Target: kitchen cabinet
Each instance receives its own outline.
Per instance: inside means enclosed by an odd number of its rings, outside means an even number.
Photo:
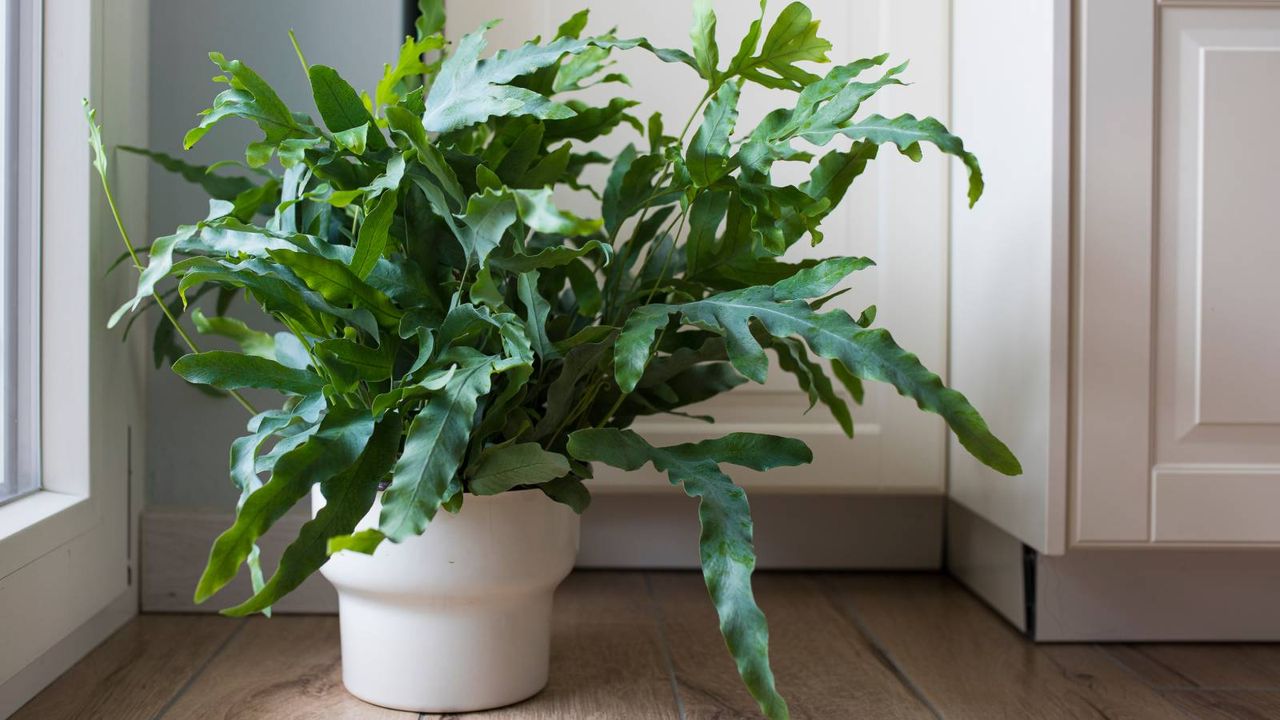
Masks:
[[[1042,639],[1242,639],[1280,636],[1280,626],[1267,612],[1280,594],[1280,390],[1280,280],[1280,204],[1280,147],[1268,141],[1280,104],[1280,2],[1213,0],[1088,0],[1024,3],[1011,0],[956,0],[953,7],[953,93],[956,130],[977,147],[990,177],[990,202],[969,214],[952,198],[951,381],[967,390],[1028,466],[1022,479],[997,478],[951,449],[952,568],[1014,620]]]

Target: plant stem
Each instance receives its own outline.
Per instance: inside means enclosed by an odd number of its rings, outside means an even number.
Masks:
[[[705,103],[714,95],[719,86],[708,89],[687,119],[677,139],[677,143],[683,149],[684,139]],[[666,257],[658,278],[644,304],[648,304],[668,269],[671,257],[674,253],[678,235],[682,231],[687,210],[683,210],[679,217],[680,226],[672,240],[673,247]],[[631,393],[621,392],[615,402],[594,427],[598,428],[603,427],[613,416]],[[657,186],[661,186],[670,170],[672,162],[668,161],[659,174],[660,180]],[[655,193],[645,205],[638,223],[643,221],[649,210]],[[651,352],[655,353],[667,328],[663,327]],[[592,396],[600,389],[597,384],[591,388]],[[608,318],[608,297],[606,303],[605,317]],[[628,294],[635,284],[628,283]],[[645,262],[647,266],[648,257]]]
[[[658,194],[657,189],[661,187],[666,181],[673,162],[669,159],[658,174],[659,179],[655,186],[655,191],[651,193],[642,209],[629,241],[634,240],[636,232],[643,223],[652,207],[653,200]],[[718,86],[709,90],[703,95],[686,121],[677,139],[677,143],[683,151],[684,139],[704,105],[715,93]],[[620,309],[615,306],[613,295],[605,297],[602,317],[608,320],[612,317],[613,311]],[[611,271],[606,286],[613,283],[615,295],[617,290],[616,285],[621,283],[621,277],[615,279]],[[624,272],[620,253],[616,253],[615,261],[619,267],[618,273]],[[610,241],[611,246],[616,238],[611,236]]]
[[[105,175],[100,173],[101,183],[112,215],[119,233],[127,249],[135,268],[141,273],[143,269],[140,260],[124,226]],[[192,353],[201,353],[200,349],[169,309],[167,305],[156,291],[152,290],[151,294],[164,315]],[[252,415],[256,415],[258,411],[245,397],[235,390],[228,390],[229,394],[247,411]]]

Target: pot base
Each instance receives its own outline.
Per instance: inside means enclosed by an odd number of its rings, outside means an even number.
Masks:
[[[444,713],[477,711],[516,703],[538,693],[548,682],[553,591],[572,569],[578,546],[579,516],[535,490],[523,490],[491,496],[467,496],[459,514],[438,513],[422,534],[399,543],[383,542],[372,556],[340,551],[320,569],[338,592],[344,686],[356,697],[379,706],[415,712]],[[377,503],[357,528],[376,527],[380,509]],[[318,490],[313,494],[313,508],[318,511],[325,502]]]
[[[362,700],[387,708],[420,713],[448,713],[477,711],[513,704],[538,694],[547,684],[550,646],[550,624],[553,588],[538,593],[512,595],[500,598],[453,599],[443,603],[424,603],[415,598],[372,598],[349,594],[340,596],[340,613],[343,683],[349,692]]]

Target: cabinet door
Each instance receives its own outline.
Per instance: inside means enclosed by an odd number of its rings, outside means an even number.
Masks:
[[[657,444],[673,444],[742,430],[796,436],[812,446],[816,460],[810,466],[759,473],[734,468],[734,479],[747,487],[802,492],[942,493],[944,485],[945,429],[939,418],[923,414],[890,387],[869,387],[865,405],[855,409],[855,437],[850,441],[821,406],[806,414],[807,398],[775,366],[766,385],[746,385],[694,411],[714,414],[720,421],[713,425],[662,416],[637,423],[636,430]],[[825,240],[819,248],[796,247],[802,254],[871,256],[879,265],[853,277],[853,291],[833,302],[856,314],[870,304],[878,305],[878,323],[891,328],[896,338],[938,373],[946,370],[947,211],[948,160],[928,151],[922,164],[886,151],[869,172],[858,179],[844,205],[824,224]],[[807,3],[821,23],[820,34],[835,44],[829,58],[837,64],[890,51],[897,62],[910,59],[909,86],[888,88],[863,110],[892,116],[909,111],[948,120],[948,0],[812,0]],[[667,128],[680,128],[705,88],[687,67],[665,64],[640,51],[615,54],[618,70],[629,76],[633,87],[607,86],[589,89],[583,97],[599,104],[618,94],[643,102],[633,112],[643,120],[653,111],[662,111]],[[453,41],[489,19],[504,18],[488,35],[491,47],[509,47],[540,33],[546,38],[577,7],[545,0],[477,0],[449,4],[448,34]],[[658,46],[689,48],[690,2],[686,0],[599,0],[591,4],[590,32],[617,26],[620,37],[647,36]],[[737,49],[739,39],[759,13],[758,2],[716,2],[722,62]],[[772,106],[794,102],[794,95],[751,86],[744,90],[737,135],[746,134]],[[625,473],[599,467],[595,490],[663,488],[666,482],[650,470]],[[645,141],[625,126],[597,143],[600,150],[614,153],[628,143]],[[800,182],[802,169],[779,167],[778,178],[787,182]],[[787,4],[770,2],[767,23]],[[585,202],[575,209],[592,215],[600,211]],[[573,197],[561,201],[574,208]]]
[[[1161,24],[1157,281],[1155,436],[1152,476],[1152,539],[1158,542],[1280,542],[1276,510],[1280,505],[1280,328],[1275,315],[1280,306],[1280,149],[1271,141],[1280,112],[1280,6],[1268,8],[1168,7],[1162,10]]]
[[[1085,63],[1099,71],[1087,75],[1082,98],[1098,109],[1083,114],[1079,300],[1079,433],[1075,539],[1081,544],[1263,544],[1280,542],[1275,510],[1280,504],[1280,333],[1274,310],[1280,306],[1280,207],[1274,199],[1280,184],[1280,149],[1271,141],[1280,105],[1280,3],[1177,2],[1124,1],[1133,11],[1110,29],[1086,28]],[[1116,65],[1100,63],[1109,49],[1119,61],[1123,52],[1139,82],[1135,85],[1103,76]],[[1118,153],[1105,153],[1092,136],[1122,140],[1104,124],[1120,119],[1132,129]],[[1095,31],[1108,42],[1089,45],[1089,33]]]

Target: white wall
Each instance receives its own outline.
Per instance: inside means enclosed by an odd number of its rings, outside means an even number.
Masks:
[[[309,62],[336,66],[356,88],[373,88],[384,62],[391,62],[402,36],[403,6],[401,0],[365,0],[356,7],[345,0],[163,0],[151,4],[150,126],[149,147],[180,156],[182,138],[221,87],[209,82],[217,69],[206,56],[213,49],[246,62],[268,80],[292,109],[316,115],[308,86],[286,32],[293,28]],[[148,501],[151,506],[226,507],[237,496],[227,476],[229,441],[243,433],[247,414],[234,402],[212,399],[188,386],[163,367],[149,376]],[[152,236],[168,234],[177,226],[205,217],[208,202],[200,189],[158,169],[151,173],[149,225]],[[247,123],[227,122],[213,130],[185,157],[202,164],[238,157],[245,144],[259,133]],[[143,162],[123,155],[120,162]]]

